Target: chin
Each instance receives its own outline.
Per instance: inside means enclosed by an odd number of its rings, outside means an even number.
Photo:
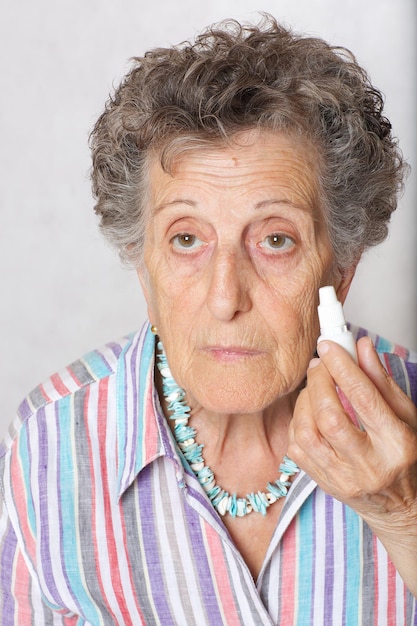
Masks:
[[[255,413],[264,410],[275,401],[277,396],[271,394],[271,390],[262,392],[259,386],[255,389],[251,386],[241,386],[223,384],[221,386],[217,385],[212,387],[206,385],[200,388],[200,392],[196,395],[198,403],[205,409],[220,414],[244,414]],[[202,394],[201,389],[204,389]]]
[[[187,374],[191,373],[191,377],[187,376],[183,386],[187,393],[191,406],[200,406],[210,411],[221,414],[247,414],[262,411],[274,403],[279,398],[285,396],[296,388],[296,383],[293,387],[289,387],[286,377],[278,373],[278,369],[275,363],[262,363],[258,358],[256,365],[252,359],[248,360],[242,359],[233,365],[220,363],[206,362],[193,363],[193,367],[188,370]]]

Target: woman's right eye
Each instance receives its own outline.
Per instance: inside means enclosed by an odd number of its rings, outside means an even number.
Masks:
[[[175,249],[183,251],[187,250],[194,251],[198,248],[204,244],[199,238],[192,234],[188,233],[181,233],[174,236],[171,240],[172,244]]]

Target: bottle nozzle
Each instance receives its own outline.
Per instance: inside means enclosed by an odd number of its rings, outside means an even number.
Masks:
[[[334,286],[326,286],[319,289],[319,301],[318,312],[321,331],[322,332],[329,329],[341,328],[345,327],[346,323],[343,311],[342,304],[338,301]]]

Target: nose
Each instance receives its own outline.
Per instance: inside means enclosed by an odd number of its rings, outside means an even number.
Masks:
[[[207,296],[207,306],[214,317],[223,321],[230,321],[240,312],[245,312],[249,311],[251,307],[250,286],[249,274],[247,266],[247,260],[243,259],[243,255],[231,250],[217,253],[212,261],[210,280]]]

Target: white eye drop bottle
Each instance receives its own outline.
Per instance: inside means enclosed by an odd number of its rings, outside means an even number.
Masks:
[[[318,339],[318,343],[323,340],[330,340],[335,342],[347,350],[356,363],[358,362],[356,344],[353,335],[347,328],[342,305],[338,300],[335,290],[333,286],[326,286],[319,289],[319,301],[318,312],[320,327],[320,335]]]

